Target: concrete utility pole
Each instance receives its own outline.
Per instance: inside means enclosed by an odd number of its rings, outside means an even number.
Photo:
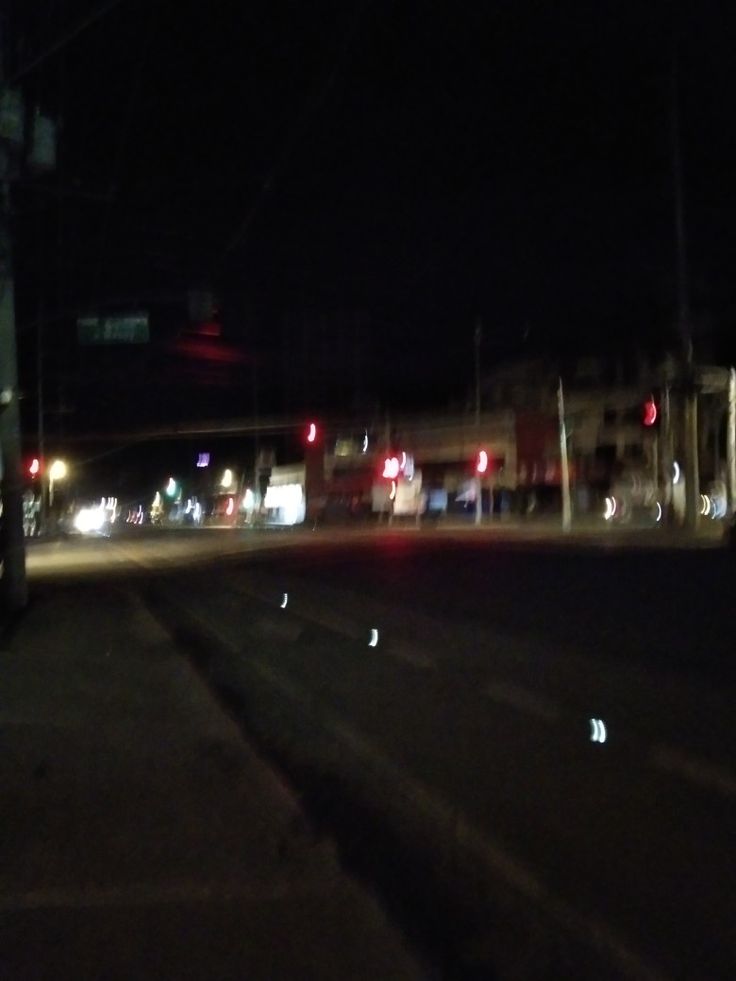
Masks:
[[[697,530],[700,512],[698,429],[698,396],[695,376],[689,302],[689,285],[684,208],[683,174],[680,130],[677,54],[676,47],[673,55],[672,78],[672,154],[673,166],[675,227],[677,255],[678,320],[682,347],[682,368],[684,423],[683,443],[685,478],[685,525],[691,531]]]
[[[0,486],[2,497],[2,541],[0,545],[0,555],[3,565],[1,582],[4,606],[12,612],[22,609],[27,603],[23,522],[19,396],[18,390],[14,308],[14,291],[9,213],[9,184],[4,174],[0,191],[0,450],[2,482]]]
[[[728,391],[727,443],[727,488],[729,513],[732,517],[736,512],[736,369],[732,367],[729,372]]]
[[[17,363],[10,213],[10,181],[13,172],[14,160],[23,139],[23,107],[21,98],[4,87],[3,62],[5,21],[0,19],[0,113],[2,117],[0,128],[0,493],[2,501],[2,517],[0,521],[0,559],[2,563],[2,600],[6,610],[13,612],[23,609],[27,603],[22,491],[20,421]]]
[[[571,527],[571,506],[570,485],[566,428],[564,402],[564,398],[562,378],[560,376],[557,396],[561,467],[562,513],[562,523],[563,531],[568,532]]]

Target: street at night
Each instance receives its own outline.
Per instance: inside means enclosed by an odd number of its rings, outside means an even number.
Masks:
[[[736,81],[733,52],[736,6],[616,0],[458,4],[449,0],[332,0],[204,3],[200,0],[0,0],[0,981],[731,981],[736,975],[734,573],[736,569]]]

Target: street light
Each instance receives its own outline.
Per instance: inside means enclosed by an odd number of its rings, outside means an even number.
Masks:
[[[68,468],[66,462],[60,459],[56,459],[52,463],[49,469],[49,506],[53,506],[54,496],[54,483],[63,480],[68,476]]]

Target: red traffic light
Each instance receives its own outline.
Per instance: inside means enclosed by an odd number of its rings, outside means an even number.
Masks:
[[[394,456],[385,459],[383,472],[382,476],[387,479],[395,480],[399,476],[400,468],[399,459]]]
[[[317,426],[315,422],[310,422],[307,428],[306,439],[307,443],[313,444],[316,442],[318,433]]]
[[[489,460],[487,451],[481,449],[478,453],[476,461],[476,471],[479,475],[487,472]]]
[[[655,401],[653,397],[651,397],[644,403],[643,410],[642,421],[644,426],[651,427],[657,422],[658,416],[658,409]]]
[[[28,470],[30,475],[34,477],[40,473],[40,462],[38,458],[33,458],[29,465]]]

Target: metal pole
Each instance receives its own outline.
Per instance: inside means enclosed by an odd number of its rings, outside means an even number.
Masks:
[[[729,372],[728,393],[727,449],[727,486],[729,514],[733,516],[736,512],[736,369],[732,367]]]
[[[662,406],[662,424],[663,434],[661,459],[663,506],[663,520],[665,524],[670,524],[674,517],[673,498],[674,456],[672,440],[671,409],[671,399],[669,382],[664,386],[664,394]]]
[[[476,442],[479,442],[480,432],[481,399],[480,386],[480,348],[482,336],[482,322],[479,318],[475,326],[474,338],[475,362],[475,414]],[[480,525],[482,521],[482,477],[476,472],[475,479],[475,524]]]
[[[659,479],[660,473],[659,448],[659,435],[655,433],[652,446],[652,464],[654,487],[654,491],[655,501],[659,501],[659,489],[660,483]]]
[[[563,388],[562,378],[560,376],[558,390],[558,417],[560,446],[561,468],[562,510],[562,523],[563,531],[568,532],[571,526],[571,509],[570,486],[568,457]]]

